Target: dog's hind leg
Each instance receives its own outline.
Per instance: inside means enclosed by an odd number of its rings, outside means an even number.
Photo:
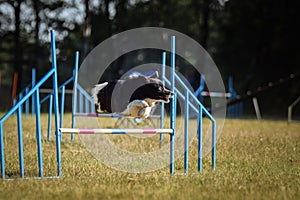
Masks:
[[[92,89],[91,91],[92,97],[94,101],[95,104],[99,106],[100,109],[100,102],[98,98],[98,94],[100,90],[102,90],[106,85],[107,87],[108,82],[103,82],[105,83],[95,85]]]

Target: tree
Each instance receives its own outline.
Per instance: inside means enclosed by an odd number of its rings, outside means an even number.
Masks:
[[[41,8],[40,1],[38,0],[33,0],[34,13],[35,17],[35,26],[34,30],[35,34],[34,33],[35,41],[35,51],[34,51],[36,56],[35,57],[34,62],[32,67],[36,67],[40,65],[40,41],[39,37],[40,27],[41,20],[39,16],[39,15]]]

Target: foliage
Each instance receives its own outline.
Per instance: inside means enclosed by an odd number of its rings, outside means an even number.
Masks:
[[[107,38],[116,33],[136,27],[153,26],[169,28],[179,31],[193,38],[205,47],[211,55],[219,68],[225,83],[230,75],[234,77],[234,86],[238,93],[242,94],[249,90],[255,89],[260,85],[287,76],[291,73],[300,73],[299,66],[300,62],[299,58],[300,48],[297,44],[299,32],[298,28],[299,22],[299,1],[257,0],[244,2],[236,0],[222,1],[227,3],[222,6],[215,0],[173,0],[167,1],[151,0],[87,0],[83,1],[75,0],[54,0],[50,1],[42,0],[8,1],[0,0],[0,34],[1,38],[0,51],[0,70],[2,74],[2,87],[11,88],[13,72],[18,70],[22,76],[19,85],[19,90],[25,87],[30,81],[31,68],[36,67],[39,78],[49,69],[49,30],[54,29],[57,33],[58,46],[59,80],[64,80],[70,76],[72,72],[74,53],[78,49],[81,53],[81,62],[91,49]],[[285,107],[300,94],[295,80],[291,85],[284,87],[285,93],[282,98],[279,88],[270,96],[263,95],[266,102],[273,101],[275,106],[269,104],[269,110],[277,110],[279,104]],[[110,77],[119,77],[118,71],[123,64],[132,62],[132,56],[128,56],[127,61],[121,60],[118,65],[112,66]],[[183,71],[187,67],[184,62],[179,66]],[[195,88],[198,86],[199,73],[197,74]],[[20,16],[20,20],[17,24],[16,16]],[[17,8],[20,3],[20,9],[19,14]],[[146,56],[144,62],[148,61]],[[5,96],[10,97],[6,92]],[[278,97],[274,102],[274,97]]]

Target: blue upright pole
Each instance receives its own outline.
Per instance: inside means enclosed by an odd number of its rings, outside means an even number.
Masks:
[[[91,112],[91,113],[95,113],[95,106],[93,102],[90,102]]]
[[[89,113],[89,109],[88,104],[89,104],[88,100],[86,96],[84,96],[85,104],[85,113]]]
[[[55,121],[55,125],[56,143],[57,163],[57,166],[58,176],[62,177],[61,158],[60,139],[59,125],[59,121],[58,108],[59,110],[58,103],[58,87],[57,74],[56,55],[55,37],[53,29],[52,31],[51,29],[51,41],[52,63],[52,67],[54,70],[53,84],[54,94],[54,107]]]
[[[4,161],[5,163],[4,159],[5,161],[4,156],[4,148],[3,133],[2,122],[0,122],[0,151],[1,167],[1,175],[2,179],[5,179],[5,165]]]
[[[40,114],[40,103],[39,90],[36,90],[35,95],[35,99],[36,105],[35,103],[36,120],[36,138],[37,142],[38,158],[39,176],[39,177],[43,177],[43,166],[42,153],[42,149],[41,132]]]
[[[163,84],[165,84],[165,80],[164,82],[165,77],[165,73],[166,59],[166,52],[163,52],[162,57],[162,80]],[[160,121],[160,128],[163,129],[164,125],[164,102],[161,102],[161,106]],[[160,147],[162,147],[163,139],[164,138],[163,134],[160,134]]]
[[[201,100],[199,101],[203,103],[203,95],[202,97],[201,93],[204,89],[205,85],[205,80],[204,76],[201,76],[200,78],[200,82],[201,88],[200,89],[199,98],[197,99]]]
[[[72,114],[72,128],[76,127],[75,126],[75,117],[77,106],[77,92],[78,76],[78,71],[79,57],[79,53],[80,52],[76,51],[75,56],[75,67],[73,76],[74,76],[73,93],[73,97]],[[71,135],[71,140],[74,141],[74,134]]]
[[[229,75],[228,82],[228,90],[231,92],[233,89],[233,78],[230,76]]]
[[[232,86],[233,80],[231,76],[229,76],[228,81],[228,91],[231,95],[228,100],[231,101],[236,98],[236,96]],[[228,107],[227,110],[228,117],[236,117],[235,114],[235,105],[232,105]]]
[[[13,100],[13,106],[15,106],[17,102],[16,96]],[[14,114],[16,114],[15,112]]]
[[[212,169],[215,170],[216,168],[216,122],[213,118],[212,123]]]
[[[202,171],[202,107],[200,104],[199,108],[198,119],[198,130],[197,128],[198,136],[198,172],[201,173]]]
[[[22,91],[19,95],[19,102],[23,97],[23,93]],[[23,103],[21,106],[21,114],[23,111]],[[25,95],[26,95],[26,94],[25,93]]]
[[[48,116],[48,135],[47,137],[49,142],[51,139],[51,128],[52,122],[51,124],[52,120],[52,111],[53,99],[53,95],[50,95],[49,100]]]
[[[204,81],[205,79],[203,75],[201,75],[200,78],[200,84],[198,88],[195,92],[194,94],[198,99],[199,101],[203,103],[203,95],[202,97],[201,93],[204,89],[205,85],[205,81]]]
[[[187,175],[188,171],[188,130],[189,114],[189,91],[187,90],[185,90],[185,100],[184,111],[185,109],[184,116],[184,171]]]
[[[239,104],[235,104],[237,105],[232,105],[228,107],[228,116],[233,117],[238,117],[242,116],[240,114],[240,109],[241,111]],[[231,101],[237,98],[237,94],[233,87],[233,78],[230,76],[228,80],[228,91],[231,95],[229,99],[229,101]]]
[[[173,174],[174,174],[174,165],[175,160],[174,151],[175,144],[176,120],[176,103],[175,84],[175,42],[175,36],[172,36],[171,43],[171,85],[171,90],[174,94],[174,95],[171,102],[171,110],[170,127],[173,131],[173,134],[170,134],[170,173]]]
[[[64,110],[65,94],[65,86],[62,86],[61,93],[61,102],[60,107],[61,105],[60,112],[60,128],[63,127],[64,114]],[[62,134],[60,136],[61,138],[60,139],[62,140]]]
[[[34,68],[32,68],[32,83],[31,84],[33,89],[36,83],[36,69]],[[31,107],[32,117],[34,115],[35,111],[35,105],[34,96],[32,96]]]
[[[28,117],[29,113],[29,99],[27,99],[25,103],[25,109],[26,117]],[[27,86],[25,89],[25,93],[26,95],[29,91],[29,89]]]
[[[23,151],[23,147],[22,130],[22,105],[19,105],[17,114],[18,128],[18,139],[19,153],[19,157],[20,173],[20,177],[23,178],[24,176],[24,164]]]
[[[81,91],[79,94],[79,112],[82,113],[83,113],[83,95]]]

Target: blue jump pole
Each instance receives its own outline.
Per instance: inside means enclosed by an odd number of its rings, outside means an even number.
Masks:
[[[53,106],[52,108],[53,104],[53,95],[50,95],[49,100],[48,115],[48,128],[47,137],[49,142],[51,139],[51,128],[52,116],[52,112]]]
[[[166,52],[163,52],[162,57],[162,78],[163,84],[165,84],[164,77],[165,79],[165,74],[166,58]],[[164,102],[161,102],[161,106],[160,121],[160,128],[162,129],[164,126]],[[160,147],[162,147],[163,139],[164,138],[163,134],[160,134]]]
[[[95,113],[95,107],[93,102],[91,101],[90,100],[91,113]]]
[[[21,92],[19,96],[19,102],[23,97],[23,93]],[[23,105],[21,105],[21,114],[23,111]],[[25,95],[26,95],[26,94],[25,93]]]
[[[63,127],[64,115],[64,110],[65,94],[65,85],[63,85],[61,89],[61,102],[60,107],[61,105],[60,112],[60,127]],[[60,139],[62,140],[62,134],[60,136],[61,138]]]
[[[79,96],[79,112],[82,113],[83,113],[83,95],[80,91]]]
[[[28,117],[29,113],[29,99],[27,99],[25,103],[25,109],[26,117]],[[25,89],[25,93],[26,95],[29,91],[29,87],[26,87]]]
[[[32,81],[31,86],[33,89],[36,83],[36,69],[34,68],[32,68]],[[32,116],[34,115],[35,111],[35,105],[34,96],[32,96],[31,105],[31,112]]]
[[[216,168],[216,122],[213,118],[212,123],[212,169],[215,170]]]
[[[233,90],[233,78],[230,76],[229,75],[228,82],[228,90],[231,91]]]
[[[5,161],[4,156],[4,148],[3,133],[2,122],[0,122],[0,151],[1,167],[1,175],[2,179],[5,179],[5,168],[4,159]]]
[[[51,30],[51,44],[52,62],[52,67],[54,70],[53,86],[54,92],[54,108],[55,122],[55,126],[56,144],[57,164],[57,166],[58,176],[62,176],[61,156],[60,141],[59,122],[59,117],[58,112],[59,114],[58,95],[58,88],[57,73],[56,54],[55,35],[53,30]]]
[[[23,146],[22,129],[22,105],[19,105],[18,108],[17,114],[18,130],[18,139],[19,153],[19,157],[20,173],[20,177],[23,178],[24,176],[24,163],[23,150]]]
[[[88,103],[88,99],[85,95],[84,97],[85,101],[85,113],[90,113]]]
[[[236,95],[234,90],[233,89],[233,80],[231,76],[229,76],[228,81],[228,92],[232,95],[229,97],[229,101],[231,101],[236,98]],[[232,105],[230,106],[229,106],[227,110],[228,116],[229,117],[236,117],[235,113],[236,107],[236,105]]]
[[[202,107],[200,104],[199,108],[198,119],[198,131],[197,129],[198,137],[198,172],[201,173],[202,171],[202,155],[203,157],[202,152]]]
[[[189,114],[189,91],[187,90],[185,90],[185,103],[184,108],[185,112],[184,115],[184,171],[187,175],[188,171],[188,130]]]
[[[175,36],[172,36],[171,41],[171,74],[170,72],[171,78],[171,90],[174,94],[174,95],[171,102],[171,110],[170,123],[170,127],[173,131],[172,135],[171,133],[170,136],[170,173],[173,174],[174,174],[174,168],[175,163],[174,152],[175,143],[176,121],[176,103],[175,84]]]
[[[39,173],[39,177],[43,177],[43,168],[42,151],[42,147],[41,134],[41,130],[40,113],[40,103],[39,90],[37,89],[35,93],[35,99],[36,105],[35,103],[36,119],[36,135],[38,155],[38,161]]]
[[[204,89],[205,85],[205,81],[204,81],[205,79],[203,75],[201,75],[200,78],[200,84],[198,88],[195,92],[194,94],[198,99],[199,101],[203,103],[203,95],[202,97],[201,93]]]
[[[71,125],[73,129],[75,126],[75,117],[77,106],[77,91],[78,77],[78,73],[79,57],[79,53],[80,52],[76,51],[75,56],[75,68],[73,74],[74,78],[73,91],[73,98],[72,115],[72,125]],[[74,134],[72,134],[71,137],[71,141],[74,141]]]
[[[243,104],[241,103],[237,103],[239,104],[232,105],[228,107],[228,116],[233,117],[241,117],[243,112]],[[231,101],[237,98],[237,94],[233,87],[233,79],[231,75],[228,79],[228,91],[231,95],[229,99],[229,101]]]

